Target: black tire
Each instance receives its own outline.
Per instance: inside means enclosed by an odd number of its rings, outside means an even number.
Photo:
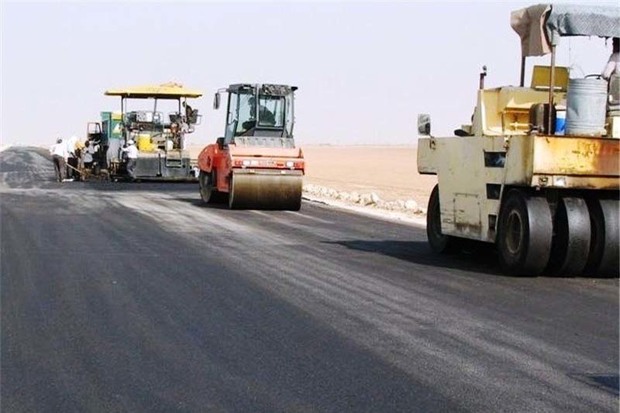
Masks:
[[[296,202],[288,208],[289,211],[293,211],[295,212],[300,211],[302,203],[302,198],[300,197],[298,201],[299,202]]]
[[[234,178],[234,174],[231,174],[229,183],[229,187],[228,208],[231,209],[239,209],[235,198],[235,190],[234,186],[235,182]]]
[[[581,274],[586,264],[590,250],[591,232],[590,216],[585,200],[581,198],[571,197],[567,197],[560,200],[555,216],[554,227],[554,233],[550,261],[546,273],[553,276],[575,276]]]
[[[441,211],[439,197],[439,188],[436,184],[430,195],[427,211],[427,223],[426,228],[428,241],[434,252],[445,254],[451,254],[459,252],[461,250],[462,240],[451,236],[442,234],[441,227]]]
[[[583,274],[587,276],[610,277],[618,277],[619,269],[619,233],[620,229],[619,220],[619,208],[617,200],[604,200],[594,199],[587,202],[590,216],[592,231],[592,235],[589,254]]]
[[[218,191],[215,186],[215,177],[213,171],[208,173],[200,170],[199,177],[199,181],[200,191],[201,197],[204,203],[210,204],[219,203],[223,202],[223,198],[225,198],[225,194]]]
[[[541,197],[530,197],[518,190],[511,190],[506,196],[500,211],[497,245],[501,267],[508,274],[518,276],[535,276],[540,274],[546,267],[550,257],[552,238],[552,221],[551,210],[546,199]]]

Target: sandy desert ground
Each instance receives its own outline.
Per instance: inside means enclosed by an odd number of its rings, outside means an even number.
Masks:
[[[326,146],[303,146],[302,149],[307,162],[305,184],[331,188],[337,191],[354,192],[361,194],[372,192],[376,193],[380,199],[387,201],[401,201],[414,200],[420,207],[425,208],[431,191],[437,181],[435,176],[421,175],[417,172],[416,154],[416,146]]]

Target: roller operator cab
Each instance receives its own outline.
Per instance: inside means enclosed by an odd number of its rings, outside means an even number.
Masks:
[[[419,115],[418,168],[420,174],[437,174],[438,184],[431,193],[427,213],[427,236],[432,249],[441,253],[458,251],[465,239],[495,243],[502,269],[511,275],[617,276],[619,263],[619,208],[620,78],[612,76],[609,81],[597,75],[572,78],[567,68],[555,66],[556,46],[562,36],[620,37],[620,13],[616,7],[561,5],[538,5],[512,12],[511,25],[521,38],[522,46],[521,82],[519,87],[484,88],[486,69],[482,72],[472,123],[455,130],[455,137],[432,138],[429,115]],[[534,66],[530,87],[523,86],[527,57],[550,54],[550,66]]]
[[[129,178],[127,167],[127,159],[123,150],[131,140],[138,148],[138,156],[135,163],[134,174],[135,179],[156,180],[197,180],[197,160],[190,158],[186,136],[194,132],[196,125],[200,124],[201,116],[190,104],[190,99],[202,97],[202,92],[187,88],[180,84],[170,82],[159,85],[151,85],[108,90],[104,94],[108,96],[117,96],[121,98],[121,112],[102,112],[102,128],[108,137],[107,142],[107,164],[111,178]]]
[[[301,206],[302,190],[302,181],[305,165],[302,150],[295,146],[293,135],[294,119],[294,95],[297,88],[292,86],[269,84],[235,84],[217,92],[214,101],[214,108],[219,109],[222,94],[226,93],[228,98],[225,135],[203,149],[198,158],[200,195],[204,203],[227,202],[231,209],[256,209],[299,210]]]

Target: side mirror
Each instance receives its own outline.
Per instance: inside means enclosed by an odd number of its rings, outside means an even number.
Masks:
[[[426,114],[418,114],[418,133],[421,135],[426,136],[430,136],[431,132],[431,122],[430,115]]]
[[[218,92],[216,92],[214,96],[213,107],[215,110],[219,109],[220,105],[220,93]]]

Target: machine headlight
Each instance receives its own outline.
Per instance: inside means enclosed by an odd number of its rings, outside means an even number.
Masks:
[[[243,160],[242,165],[245,166],[249,166],[251,162],[249,161],[251,160]]]
[[[290,168],[294,168],[294,162],[292,161],[287,161],[286,163],[286,167]]]
[[[558,187],[566,187],[567,183],[566,181],[566,177],[562,176],[556,176],[558,177],[554,177],[554,185]]]

